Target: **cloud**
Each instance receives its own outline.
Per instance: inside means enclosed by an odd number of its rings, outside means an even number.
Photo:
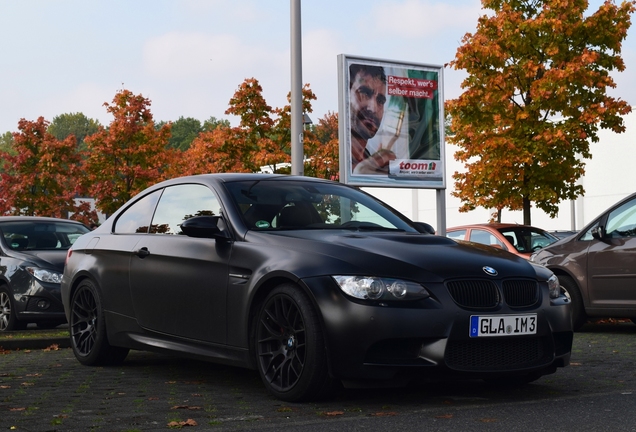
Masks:
[[[399,2],[384,2],[372,10],[371,17],[373,21],[371,28],[380,29],[382,33],[400,37],[415,37],[430,36],[451,29],[474,29],[478,18],[483,12],[478,1],[474,1],[467,5],[461,5],[425,0],[407,0]]]

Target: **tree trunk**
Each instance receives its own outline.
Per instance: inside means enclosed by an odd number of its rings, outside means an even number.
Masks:
[[[531,212],[530,214],[531,204],[530,199],[524,196],[523,199],[523,220],[524,225],[531,225]]]

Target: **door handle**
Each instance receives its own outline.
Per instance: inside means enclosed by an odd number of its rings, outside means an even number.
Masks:
[[[138,256],[138,257],[143,259],[144,258],[150,255],[150,253],[147,248],[148,247],[142,247],[142,248],[135,251],[133,253]]]

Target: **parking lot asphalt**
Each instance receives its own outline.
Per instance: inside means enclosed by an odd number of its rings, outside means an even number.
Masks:
[[[132,351],[123,365],[112,367],[86,367],[79,364],[71,350],[58,343],[39,342],[29,347],[3,348],[0,352],[0,430],[35,431],[59,431],[94,430],[112,431],[199,430],[283,430],[321,431],[366,430],[511,431],[520,430],[634,431],[636,425],[636,325],[622,323],[586,325],[583,332],[576,333],[571,365],[524,387],[518,388],[493,387],[480,381],[441,382],[400,389],[343,390],[330,400],[311,403],[285,403],[268,394],[255,371],[180,358],[176,356]]]

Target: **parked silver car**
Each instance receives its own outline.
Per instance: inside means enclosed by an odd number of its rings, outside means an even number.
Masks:
[[[531,256],[531,261],[544,265],[554,272],[558,277],[562,287],[570,296],[573,304],[573,325],[575,329],[580,328],[589,317],[629,318],[636,323],[636,192],[614,205],[575,235],[542,249]]]

